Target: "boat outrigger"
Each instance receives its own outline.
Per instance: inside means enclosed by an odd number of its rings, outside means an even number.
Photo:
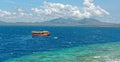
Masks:
[[[32,31],[32,36],[49,36],[51,34],[47,31]]]

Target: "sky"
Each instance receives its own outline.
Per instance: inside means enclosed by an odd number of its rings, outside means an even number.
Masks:
[[[58,18],[71,18],[75,19],[92,18],[99,19],[100,21],[114,23],[120,23],[120,13],[119,15],[120,7],[119,8],[120,4],[119,5],[120,0],[0,0],[0,20],[6,22],[42,22],[47,21]]]

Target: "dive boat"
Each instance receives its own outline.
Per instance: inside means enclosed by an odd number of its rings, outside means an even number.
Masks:
[[[32,31],[32,36],[49,36],[51,34],[47,31]]]

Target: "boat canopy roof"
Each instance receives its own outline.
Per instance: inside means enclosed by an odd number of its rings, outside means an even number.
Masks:
[[[38,33],[45,32],[49,32],[47,31],[32,31],[32,33]]]

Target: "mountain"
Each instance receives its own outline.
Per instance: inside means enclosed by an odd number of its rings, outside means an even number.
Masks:
[[[67,26],[72,25],[97,25],[100,24],[98,25],[105,24],[110,24],[108,23],[99,21],[99,20],[91,18],[86,18],[78,20],[69,18],[68,19],[58,18],[59,19],[55,19],[48,21],[42,22],[42,24],[49,25],[69,25]]]
[[[35,23],[29,22],[21,22],[11,23],[0,21],[0,25],[14,25],[27,26],[33,25],[42,26],[120,26],[120,24],[114,24],[110,23],[102,22],[96,19],[92,18],[86,18],[78,20],[70,18],[65,19],[63,18],[59,18],[55,19],[43,22],[33,22]]]
[[[48,24],[67,24],[75,22],[77,22],[77,20],[71,19],[57,18],[59,19],[55,19],[48,21],[43,22],[43,23]]]
[[[6,22],[0,21],[0,25],[3,25],[8,24]]]
[[[80,25],[81,24],[107,24],[109,23],[99,21],[99,20],[91,18],[85,18],[81,20],[79,20]]]

